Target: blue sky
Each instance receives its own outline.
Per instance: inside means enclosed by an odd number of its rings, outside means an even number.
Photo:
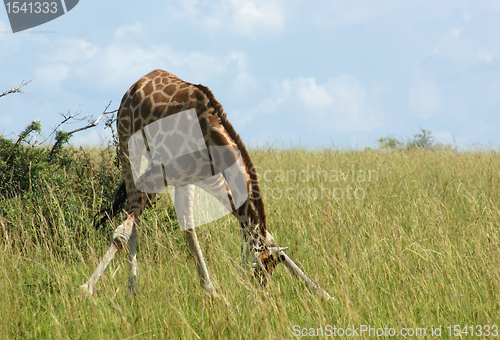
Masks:
[[[0,133],[9,136],[11,132],[19,133],[31,120],[40,119],[45,134],[61,120],[60,113],[76,110],[98,116],[110,100],[112,109],[116,109],[128,88],[143,75],[156,68],[166,69],[187,81],[207,85],[225,108],[229,119],[247,144],[298,145],[348,147],[376,146],[375,140],[382,136],[410,137],[423,128],[430,130],[438,141],[466,147],[478,143],[486,146],[500,144],[500,1],[404,0],[222,0],[145,1],[111,0],[106,1],[80,0],[79,4],[65,15],[28,31],[12,34],[5,9],[0,9],[0,93],[33,78],[25,90],[26,94],[13,94],[0,99]],[[107,135],[103,125],[74,136],[73,143],[100,143]]]

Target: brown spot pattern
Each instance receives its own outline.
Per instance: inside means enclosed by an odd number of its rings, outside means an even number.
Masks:
[[[250,170],[254,168],[245,146],[226,117],[221,104],[214,97],[211,91],[203,85],[196,85],[183,81],[174,75],[162,70],[154,70],[137,81],[123,97],[117,117],[117,126],[122,156],[123,176],[126,184],[128,199],[125,209],[139,216],[153,194],[144,194],[136,189],[133,179],[131,166],[128,157],[128,139],[136,132],[143,129],[147,125],[157,120],[192,108],[196,110],[203,135],[208,146],[214,145],[236,147],[239,151],[243,159],[247,189],[250,195],[245,204],[233,212],[240,222],[248,231],[250,235],[257,235],[257,239],[266,240],[266,216],[256,173]],[[174,172],[174,177],[180,181],[187,178],[194,178],[199,174],[208,172],[206,163],[197,165],[196,159],[183,163],[184,173],[175,173],[175,166],[168,169]],[[156,143],[166,143],[168,138],[162,135],[160,131],[152,131],[158,135],[153,136]],[[164,180],[161,176],[151,180],[160,182]],[[255,241],[260,246],[264,243]],[[184,132],[189,136],[189,131]]]

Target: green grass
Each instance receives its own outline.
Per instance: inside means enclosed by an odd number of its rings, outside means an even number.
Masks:
[[[44,201],[50,209],[44,212],[37,205],[30,206],[16,198],[3,201],[0,221],[0,339],[128,339],[293,339],[295,325],[305,328],[361,326],[403,328],[426,327],[428,339],[432,328],[442,325],[442,338],[448,338],[448,325],[495,325],[500,321],[500,253],[499,249],[500,159],[495,152],[411,151],[386,152],[382,151],[265,151],[253,150],[253,163],[258,166],[262,190],[265,195],[269,230],[281,245],[290,247],[287,252],[313,280],[322,285],[335,299],[327,301],[311,293],[282,266],[278,267],[269,286],[261,290],[252,282],[240,259],[240,236],[236,220],[230,216],[196,229],[219,297],[212,299],[201,290],[194,263],[190,256],[182,233],[167,212],[168,200],[162,197],[146,212],[139,230],[139,294],[134,297],[127,290],[128,267],[126,251],[120,252],[98,283],[94,297],[82,295],[78,287],[87,280],[107,248],[113,227],[109,226],[105,232],[93,230],[91,217],[100,205],[99,188],[93,188],[92,203],[83,203],[76,192],[65,192],[61,203],[61,188],[48,183]],[[48,213],[57,224],[52,226],[45,217]]]

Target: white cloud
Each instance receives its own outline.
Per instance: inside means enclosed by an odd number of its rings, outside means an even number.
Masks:
[[[232,89],[232,93],[236,98],[240,98],[248,96],[248,91],[254,90],[258,85],[257,81],[249,72],[249,64],[248,59],[246,54],[240,51],[233,51],[225,61],[225,70],[230,65],[234,63],[237,67],[237,72],[234,78]]]
[[[44,51],[33,68],[37,84],[43,88],[52,88],[56,90],[62,90],[61,83],[69,78],[74,83],[83,84],[91,84],[92,88],[101,90],[120,89],[124,90],[141,76],[157,68],[162,68],[179,76],[187,81],[198,83],[210,83],[228,74],[232,79],[232,89],[236,92],[243,93],[250,88],[255,87],[255,81],[248,71],[248,59],[245,53],[238,51],[231,51],[223,53],[213,53],[190,49],[186,51],[178,50],[163,42],[157,43],[149,42],[154,40],[144,38],[147,34],[146,28],[139,22],[132,25],[126,25],[120,26],[114,30],[113,40],[106,46],[99,47],[85,39],[70,38],[66,37],[47,41],[39,41],[36,50]]]
[[[41,86],[47,88],[52,88],[53,90],[60,89],[60,83],[68,77],[70,72],[70,67],[62,63],[54,63],[35,68],[35,78],[37,83]]]
[[[21,47],[29,45],[33,46],[35,44],[40,43],[44,43],[48,40],[44,35],[29,34],[29,31],[25,33],[21,32],[17,33],[12,33],[12,29],[8,23],[0,20],[0,57],[6,57],[18,53]]]
[[[205,81],[224,72],[225,65],[223,60],[215,56],[198,51],[186,52],[182,52],[176,51],[165,45],[152,45],[145,47],[139,45],[119,44],[113,44],[104,49],[102,54],[94,61],[92,67],[99,74],[93,74],[98,79],[102,79],[105,86],[123,86],[123,84],[130,81],[130,76],[137,77],[145,74],[154,69],[161,68],[188,79],[185,80],[193,79],[197,82]],[[84,68],[78,73],[83,77],[88,77]]]
[[[470,22],[472,18],[472,16],[468,11],[464,11],[463,16],[463,20],[466,22]]]
[[[487,64],[491,63],[495,57],[494,56],[494,55],[485,49],[481,49],[476,52],[479,62],[483,62]]]
[[[268,117],[275,117],[282,116],[286,121],[299,123],[301,127],[319,134],[329,134],[337,132],[371,131],[383,125],[382,116],[377,97],[379,90],[375,87],[368,90],[355,78],[349,75],[341,75],[330,79],[323,84],[319,83],[312,77],[305,78],[301,77],[289,80],[284,80],[276,86],[272,97],[264,100],[246,116],[245,123],[258,118],[262,114]]]
[[[428,119],[438,114],[442,110],[443,106],[441,100],[441,92],[436,82],[427,76],[417,73],[414,78],[413,84],[411,86],[409,96],[409,106],[413,116],[424,119]]]
[[[234,34],[254,39],[258,37],[264,37],[268,35],[275,35],[283,33],[285,22],[285,14],[284,7],[281,0],[224,0],[212,1],[189,0],[181,2],[178,6],[173,5],[168,6],[165,14],[172,20],[181,21],[183,25],[189,24],[217,34],[225,33]]]
[[[77,63],[81,63],[87,61],[91,59],[98,53],[100,49],[96,46],[90,43],[83,39],[70,38],[67,37],[59,39],[55,43],[56,47],[51,50],[50,54],[46,54],[43,61],[51,63],[58,62],[62,62],[68,64]]]
[[[241,35],[254,38],[258,35],[262,35],[267,32],[278,33],[282,32],[284,25],[284,10],[280,3],[276,1],[248,0],[230,0],[231,6],[231,19],[232,25]]]
[[[143,23],[137,22],[136,24],[132,25],[124,25],[119,27],[115,30],[114,37],[115,40],[128,39],[132,36],[143,36],[143,32],[144,28],[142,24]]]
[[[318,109],[326,109],[331,104],[332,100],[331,93],[328,93],[326,87],[321,85],[317,85],[315,79],[311,77],[312,78],[301,78],[295,79],[292,83],[295,88],[296,86],[298,97],[303,104],[311,108]],[[287,84],[286,87],[290,89],[290,84]],[[287,82],[291,81],[284,81]]]
[[[462,28],[454,28],[450,29],[450,31],[451,35],[455,37],[459,37],[462,32],[463,34],[464,29]]]
[[[480,42],[475,35],[469,34],[466,28],[460,28],[454,27],[439,35],[436,39],[434,49],[434,56],[438,58],[446,60],[450,62],[454,65],[463,68],[473,67],[481,63],[487,64],[492,62],[494,58],[500,56],[500,50],[497,45],[499,41],[497,37],[493,35],[485,42]]]
[[[177,50],[166,44],[150,44],[137,40],[125,41],[118,39],[100,50],[89,62],[78,65],[72,69],[73,74],[81,81],[90,82],[103,89],[120,88],[128,87],[140,77],[155,69],[163,69],[173,73],[185,80],[196,83],[209,84],[223,77],[229,76],[233,83],[233,90],[242,92],[255,86],[255,81],[248,71],[248,62],[246,54],[240,51],[231,51],[224,55],[194,50],[184,51]],[[117,30],[118,35],[124,31],[122,27]]]
[[[60,83],[69,77],[85,64],[97,56],[100,50],[98,47],[82,39],[63,37],[50,44],[55,46],[42,55],[41,62],[38,66],[34,68],[36,83],[43,87],[47,88],[60,89]],[[43,46],[47,42],[42,42]]]
[[[365,0],[352,0],[348,1],[342,0],[326,0],[319,2],[303,1],[304,9],[309,13],[309,8],[313,4],[312,17],[314,22],[320,26],[345,25],[349,25],[367,23],[387,12],[394,12],[396,9],[404,6],[404,2],[400,0],[381,0],[377,1]]]
[[[497,0],[486,0],[478,3],[476,4],[479,5],[484,9],[500,12],[500,2]]]

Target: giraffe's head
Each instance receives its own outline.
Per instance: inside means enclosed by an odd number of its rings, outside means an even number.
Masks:
[[[254,269],[254,274],[261,285],[265,286],[271,277],[275,267],[285,259],[281,251],[287,248],[278,247],[276,242],[269,232],[267,232],[264,242],[261,242],[260,234],[253,237],[252,261],[252,265]]]
[[[262,253],[255,266],[255,275],[261,284],[264,286],[268,283],[267,282],[271,277],[274,270],[277,265],[285,260],[284,255],[280,253],[287,247],[267,247]]]

